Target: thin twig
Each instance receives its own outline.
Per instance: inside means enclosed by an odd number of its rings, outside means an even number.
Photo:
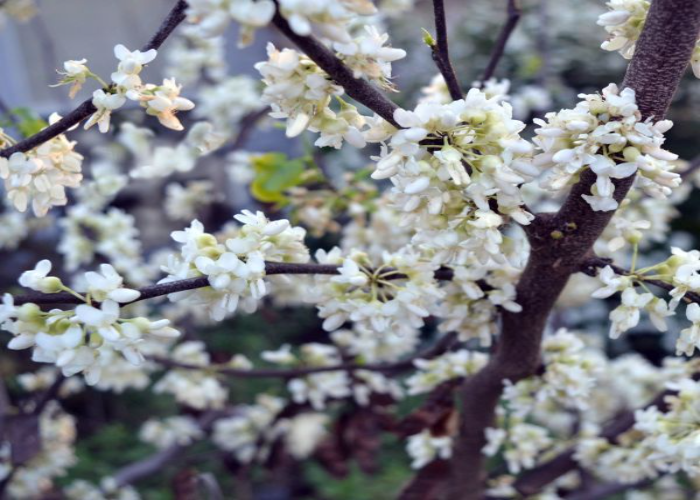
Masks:
[[[121,487],[131,484],[140,479],[151,475],[162,470],[164,465],[178,458],[182,457],[183,452],[195,443],[191,443],[187,445],[174,444],[153,454],[143,459],[123,467],[112,476],[117,487]],[[213,410],[203,414],[198,420],[199,427],[208,432],[216,420],[226,416],[230,413],[224,410],[218,411]]]
[[[700,155],[696,155],[693,159],[689,161],[686,170],[680,173],[683,180],[690,178],[700,167]]]
[[[596,257],[583,262],[581,266],[581,272],[593,277],[597,276],[596,269],[600,268],[609,267],[617,274],[623,276],[635,276],[635,274],[624,268],[614,265],[610,259]],[[643,276],[639,276],[639,280],[669,292],[675,288],[672,284],[656,279],[644,279]],[[687,292],[684,296],[687,302],[691,302],[700,303],[700,294],[693,292]]]
[[[140,297],[131,303],[174,293],[208,287],[209,283],[207,276],[198,277],[151,285],[138,289],[141,293]],[[293,263],[265,262],[265,270],[267,275],[285,274],[290,275],[339,275],[338,267],[334,265],[325,265],[309,263]],[[82,300],[67,292],[48,294],[37,292],[14,297],[15,306],[27,303],[34,303],[39,305],[70,304],[83,304]],[[448,268],[440,268],[434,273],[437,280],[451,280],[454,272]],[[387,276],[387,280],[405,279],[406,275],[398,273]],[[390,269],[385,270],[388,274]]]
[[[45,128],[36,134],[11,146],[0,151],[0,157],[7,158],[16,152],[26,152],[38,146],[67,131],[94,113],[96,109],[92,103],[92,99],[87,99],[71,112],[55,123]],[[155,35],[141,50],[146,51],[159,48],[166,39],[185,18],[185,11],[188,3],[184,0],[179,0],[163,22]]]
[[[449,55],[449,48],[447,34],[447,27],[444,0],[433,0],[433,5],[437,43],[431,47],[433,60],[434,60],[444,79],[450,94],[453,100],[458,100],[463,98],[461,87],[451,62]]]
[[[488,64],[481,78],[481,87],[485,86],[485,82],[492,78],[499,63],[504,53],[506,45],[516,26],[521,16],[520,0],[508,0],[507,11],[507,19],[492,50]]]
[[[328,366],[307,367],[284,369],[254,369],[249,370],[232,368],[224,366],[204,366],[181,362],[174,360],[157,356],[151,356],[147,358],[169,368],[204,371],[212,371],[219,374],[240,378],[271,378],[292,379],[314,374],[338,371],[352,372],[357,371],[369,371],[394,374],[414,369],[414,361],[421,359],[431,359],[442,354],[451,348],[457,338],[453,332],[441,338],[432,346],[411,356],[404,360],[393,363],[379,364],[369,364],[363,365],[350,363]]]
[[[54,381],[41,395],[35,407],[32,412],[33,415],[39,416],[50,402],[57,397],[63,383],[65,382],[66,378],[63,374],[58,372]]]

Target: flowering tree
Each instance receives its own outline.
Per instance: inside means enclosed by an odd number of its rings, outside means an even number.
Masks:
[[[664,118],[689,63],[700,77],[700,3],[693,0],[610,0],[597,22],[610,35],[601,47],[630,60],[624,77],[555,112],[550,98],[535,89],[508,96],[508,82],[492,79],[520,17],[530,15],[514,0],[508,1],[506,22],[494,43],[482,78],[466,92],[449,52],[445,2],[433,0],[434,29],[422,38],[439,72],[415,105],[400,107],[386,95],[398,92],[391,66],[408,52],[391,46],[384,28],[389,17],[412,7],[409,2],[383,1],[379,12],[370,0],[178,0],[152,39],[139,51],[116,45],[117,70],[107,77],[91,72],[86,59],[66,61],[58,85],[69,85],[71,98],[92,83],[93,95],[64,117],[53,114],[47,123],[17,120],[0,133],[0,174],[5,184],[2,247],[21,251],[32,233],[58,227],[59,270],[46,257],[18,276],[21,289],[4,294],[0,317],[9,350],[30,351],[32,362],[45,364],[0,390],[1,491],[10,498],[139,498],[137,482],[180,460],[186,449],[205,442],[221,451],[206,457],[221,463],[244,485],[256,471],[274,471],[314,461],[336,476],[347,474],[350,461],[369,474],[376,470],[383,436],[397,436],[410,458],[414,476],[395,495],[405,499],[560,498],[592,499],[648,489],[650,498],[684,498],[700,478],[700,385],[694,353],[700,346],[700,251],[672,246],[667,237],[675,206],[688,197],[697,169],[662,147],[673,122]],[[53,482],[74,462],[75,420],[64,404],[81,391],[121,393],[125,388],[166,395],[176,401],[173,414],[156,416],[143,423],[139,436],[157,451],[112,473],[99,484]],[[186,175],[208,159],[220,167],[225,157],[231,178],[250,187],[251,206],[223,224],[215,216],[229,200],[222,198],[220,173],[165,186],[164,213],[186,227],[172,232],[173,246],[145,252],[133,216],[118,206],[119,196],[135,185]],[[276,339],[274,328],[266,332],[277,345],[252,360],[241,352],[237,334],[229,334],[224,358],[200,329],[258,311],[303,309],[305,303],[316,309],[315,334],[292,345]],[[613,340],[647,320],[674,339],[676,354],[655,366],[636,354],[613,358],[596,336],[567,329],[567,312],[609,297],[614,306],[604,329]],[[269,26],[285,36],[291,47],[267,46],[268,59],[258,63],[261,95],[253,78],[226,75],[222,35],[232,21],[238,22],[241,47]],[[283,123],[287,137],[312,137],[307,153],[294,159],[281,152],[255,154],[241,150],[251,134],[268,116]],[[198,487],[221,498],[219,476],[178,474],[177,498]],[[112,154],[87,149],[68,137],[78,125],[98,128]],[[166,80],[147,84],[148,67],[171,34]],[[233,392],[254,379],[272,380],[249,400]],[[1,6],[13,15],[26,14],[27,1],[10,0]],[[195,217],[214,204],[204,224]],[[88,180],[82,174],[86,157],[91,161]],[[111,154],[130,166],[124,174]],[[159,126],[176,132],[156,135]]]

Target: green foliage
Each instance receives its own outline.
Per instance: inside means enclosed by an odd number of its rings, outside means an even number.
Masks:
[[[350,467],[350,473],[344,478],[338,479],[329,477],[328,473],[316,462],[309,461],[305,463],[305,475],[318,494],[312,498],[324,498],[336,500],[356,500],[360,498],[367,500],[394,498],[412,476],[413,472],[408,465],[406,456],[401,446],[395,446],[388,449],[383,445],[383,451],[378,461],[381,465],[379,471],[371,476],[364,473],[354,464]]]
[[[255,177],[251,186],[251,193],[257,200],[267,203],[277,203],[282,205],[288,201],[284,191],[302,183],[303,175],[307,162],[305,158],[290,159],[284,153],[267,153],[255,157],[252,162],[255,173]]]
[[[15,108],[10,111],[12,123],[24,137],[28,137],[37,133],[44,128],[48,126],[47,122],[41,118],[34,112],[30,108],[20,107],[19,108]]]

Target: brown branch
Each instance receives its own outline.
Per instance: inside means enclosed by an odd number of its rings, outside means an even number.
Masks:
[[[499,63],[503,55],[508,41],[516,27],[521,15],[520,0],[508,0],[507,11],[507,19],[492,50],[487,66],[481,78],[480,84],[482,89],[488,79],[492,78]]]
[[[32,410],[32,415],[40,416],[43,411],[52,400],[56,399],[64,382],[65,382],[66,378],[62,373],[58,372],[54,381],[41,395],[37,402],[36,407]]]
[[[615,212],[593,212],[581,195],[589,193],[596,176],[592,171],[585,171],[571,191],[559,212],[552,217],[541,217],[528,235],[531,246],[530,257],[516,289],[517,301],[522,307],[520,314],[503,310],[500,340],[495,353],[483,370],[465,381],[462,391],[462,413],[460,419],[460,433],[455,443],[449,499],[481,499],[484,476],[482,448],[485,444],[484,429],[492,425],[496,406],[502,393],[504,379],[514,382],[535,374],[539,363],[542,333],[553,306],[572,273],[576,272]],[[662,120],[690,59],[700,27],[700,3],[695,0],[654,0],[622,86],[635,89],[639,110],[644,118]],[[625,197],[634,180],[630,177],[616,182],[614,197],[619,202]],[[566,235],[557,241],[550,236],[555,229]]]
[[[192,290],[209,286],[208,276],[191,278],[147,286],[139,289],[141,293],[140,297],[130,303],[166,295],[178,292]],[[335,275],[339,274],[338,266],[307,263],[284,263],[267,261],[265,265],[266,275]],[[35,292],[14,297],[15,306],[27,303],[34,303],[40,305],[71,304],[80,304],[84,302],[67,292],[53,293],[53,294]],[[439,280],[451,280],[453,276],[452,268],[440,268],[435,273],[435,278]],[[389,280],[404,279],[408,276],[401,274],[391,274],[385,278]],[[390,273],[390,268],[385,271]]]
[[[432,56],[445,81],[451,97],[454,101],[464,98],[462,90],[449,56],[449,48],[447,34],[447,27],[444,0],[433,0],[434,17],[435,23],[437,43],[436,45],[431,46]]]
[[[9,158],[14,152],[25,152],[37,147],[42,144],[67,131],[94,113],[96,109],[90,98],[81,103],[78,107],[55,123],[45,128],[36,134],[0,151],[0,157]],[[185,18],[185,11],[187,4],[185,0],[179,0],[165,19],[154,37],[140,50],[145,51],[152,49],[158,49],[171,33]]]
[[[617,494],[622,493],[631,489],[639,489],[644,488],[652,484],[652,480],[647,480],[629,484],[617,483],[606,483],[596,485],[589,489],[581,491],[576,491],[563,497],[567,500],[606,500],[617,496]]]
[[[409,357],[404,360],[393,363],[379,364],[360,364],[350,363],[328,366],[307,367],[284,369],[253,369],[249,370],[232,368],[224,366],[203,366],[189,363],[185,363],[170,359],[157,356],[148,356],[150,360],[167,367],[178,369],[209,371],[228,376],[251,379],[256,378],[272,378],[291,379],[319,373],[342,371],[352,372],[357,371],[369,371],[392,374],[404,372],[414,368],[414,361],[421,359],[432,359],[444,353],[453,346],[457,337],[453,332],[441,338],[432,346]]]
[[[346,93],[354,99],[379,115],[396,127],[401,128],[394,119],[394,112],[399,107],[363,78],[355,78],[352,71],[331,51],[313,36],[302,36],[297,34],[292,30],[287,21],[278,11],[273,18],[273,23],[277,28],[281,32],[298,47],[322,69],[338,84],[343,87]]]
[[[159,451],[150,456],[121,468],[112,476],[117,487],[123,487],[160,471],[168,463],[182,457],[183,452],[187,450],[193,443],[189,445],[181,445],[175,444]],[[206,432],[210,430],[215,421],[223,417],[227,416],[228,412],[224,410],[222,411],[210,411],[205,413],[199,417],[198,422],[199,426]]]
[[[700,167],[700,155],[698,155],[688,162],[687,169],[680,173],[683,180],[685,180],[692,176]]]
[[[535,495],[558,478],[575,469],[579,465],[574,459],[575,449],[571,448],[561,453],[553,458],[522,474],[515,482],[513,486],[521,495]],[[635,422],[635,411],[625,411],[603,427],[600,436],[612,443],[622,434],[632,428]],[[657,407],[662,413],[668,409],[667,397],[677,394],[675,390],[664,390],[642,408]],[[700,373],[695,373],[692,378],[696,380],[700,380]]]

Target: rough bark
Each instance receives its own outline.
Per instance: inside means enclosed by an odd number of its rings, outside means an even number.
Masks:
[[[482,499],[484,475],[482,449],[485,444],[484,430],[492,423],[505,380],[517,381],[534,374],[539,366],[541,339],[550,311],[572,273],[576,271],[612,217],[614,212],[593,212],[580,195],[589,193],[596,176],[588,170],[573,188],[559,212],[554,217],[540,217],[530,234],[531,254],[517,288],[517,301],[524,309],[519,313],[503,312],[501,335],[496,353],[482,372],[466,381],[461,391],[462,416],[453,460],[449,499]],[[659,120],[663,118],[687,66],[700,29],[700,3],[696,0],[653,0],[648,18],[622,85],[634,89],[642,116]],[[625,197],[633,182],[631,177],[616,182],[615,198],[619,201]],[[553,230],[560,230],[565,236],[555,241],[551,236]]]

